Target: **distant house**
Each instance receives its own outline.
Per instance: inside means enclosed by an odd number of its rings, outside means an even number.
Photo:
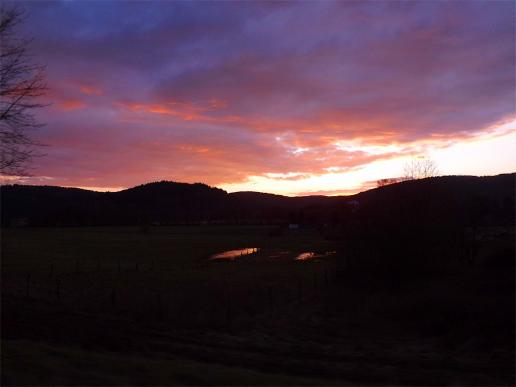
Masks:
[[[29,226],[29,221],[28,219],[23,217],[24,218],[16,218],[12,219],[10,223],[11,227],[25,227]]]

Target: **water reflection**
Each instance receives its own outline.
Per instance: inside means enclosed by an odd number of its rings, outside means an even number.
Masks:
[[[234,260],[240,257],[258,252],[260,248],[253,247],[251,248],[245,248],[227,251],[212,255],[210,258],[211,259]]]
[[[306,260],[310,260],[316,258],[321,258],[336,254],[336,251],[328,251],[324,253],[318,254],[314,252],[304,252],[295,257],[295,260],[302,260],[300,261]]]
[[[315,254],[314,252],[304,252],[300,254],[294,259],[297,260],[307,260],[313,258],[314,258]]]
[[[246,248],[231,250],[226,251],[215,254],[210,257],[211,260],[227,260],[232,261],[244,256],[250,255],[258,252],[261,248],[251,247]],[[335,251],[329,251],[322,253],[318,253],[312,251],[302,252],[293,258],[298,261],[305,261],[314,259],[327,257],[336,253]],[[279,259],[286,258],[291,259],[292,255],[292,251],[279,250],[281,251],[274,251],[262,256],[262,258],[272,258]]]

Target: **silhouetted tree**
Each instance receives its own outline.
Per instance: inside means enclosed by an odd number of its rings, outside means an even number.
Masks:
[[[407,180],[405,177],[397,177],[395,178],[386,178],[377,180],[377,187],[382,187],[388,185],[398,183]]]
[[[420,158],[415,158],[405,163],[403,170],[405,180],[411,180],[424,178],[436,176],[438,173],[438,169],[436,163],[431,159],[425,156]]]
[[[33,63],[28,53],[28,41],[17,36],[17,28],[24,18],[23,11],[17,8],[11,8],[1,7],[0,12],[0,175],[21,175],[26,174],[28,164],[35,154],[36,143],[30,136],[30,131],[41,126],[34,117],[34,109],[44,106],[38,101],[38,97],[42,96],[47,88],[44,79],[44,66]]]

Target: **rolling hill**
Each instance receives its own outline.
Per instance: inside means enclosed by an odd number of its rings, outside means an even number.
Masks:
[[[482,222],[488,224],[514,224],[514,213],[516,173],[485,177],[463,176],[444,176],[403,182],[366,191],[355,195],[334,197],[318,196],[292,197],[255,192],[241,192],[231,193],[199,183],[192,184],[162,181],[142,185],[117,192],[99,192],[80,189],[49,186],[5,185],[0,187],[1,211],[1,223],[3,227],[16,226],[74,226],[164,224],[217,223],[255,223],[278,224],[290,222],[313,225],[328,223],[340,223],[357,210],[357,201],[359,213],[372,219],[383,219],[392,218],[423,221],[442,220],[453,217],[464,223]]]

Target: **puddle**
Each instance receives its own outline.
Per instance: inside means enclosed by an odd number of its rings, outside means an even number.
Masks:
[[[315,253],[313,252],[304,252],[295,257],[295,260],[306,260],[311,259],[315,257]]]
[[[253,254],[259,251],[261,249],[254,247],[252,248],[246,248],[226,251],[216,254],[212,255],[209,259],[216,260],[234,260],[240,257],[247,255]]]
[[[257,253],[261,249],[254,247],[245,248],[225,251],[215,254],[210,257],[210,260],[225,260],[232,261],[237,259],[241,257]],[[327,257],[336,253],[335,251],[329,251],[322,253],[318,253],[310,251],[307,252],[303,252],[296,256],[294,259],[298,261],[306,261],[318,258],[323,258]],[[271,254],[267,256],[267,258],[280,259],[285,258],[289,258],[290,254],[293,254],[289,251],[283,251],[279,250],[281,251],[276,251]]]
[[[332,255],[336,254],[336,251],[327,251],[327,252],[320,254],[318,254],[314,252],[304,252],[295,257],[295,260],[301,260],[299,261],[310,260],[316,258],[323,258]]]

